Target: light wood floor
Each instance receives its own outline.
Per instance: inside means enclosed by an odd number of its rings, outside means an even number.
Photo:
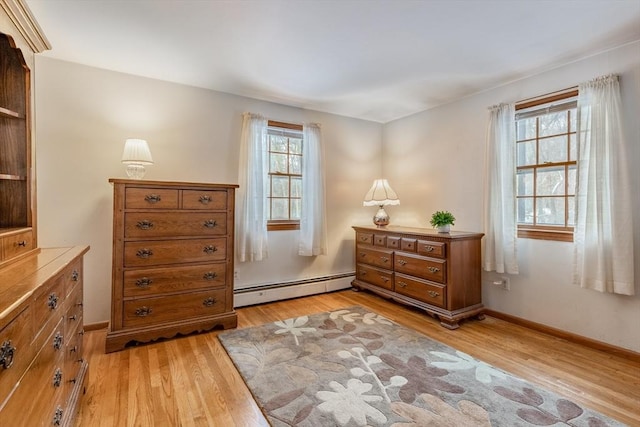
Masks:
[[[106,330],[88,332],[85,336],[85,346],[89,364],[89,376],[86,394],[82,399],[77,426],[200,426],[241,427],[268,426],[245,384],[216,338],[217,332],[204,333],[130,348],[114,353],[104,354]],[[491,317],[481,321],[474,320],[466,322],[458,330],[452,331],[442,328],[436,320],[421,312],[385,300],[368,293],[348,290],[333,293],[238,309],[239,328],[257,325],[278,320],[355,305],[360,305],[493,365],[634,427],[640,425],[640,363],[553,337]]]

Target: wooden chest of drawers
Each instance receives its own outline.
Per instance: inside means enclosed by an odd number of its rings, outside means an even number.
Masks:
[[[235,185],[111,179],[114,189],[112,304],[111,320],[106,342],[106,352],[120,350],[132,342],[146,342],[177,335],[219,328],[229,328],[237,326],[237,317],[233,305],[234,203]]]
[[[481,251],[480,242],[483,234],[463,232],[439,233],[429,229],[388,226],[383,228],[369,227],[354,227],[356,234],[356,277],[352,284],[356,289],[366,289],[396,301],[418,307],[438,318],[443,326],[452,329],[458,328],[460,320],[474,316],[482,318],[483,306],[481,300]]]
[[[82,258],[88,247],[43,249],[32,255],[12,264],[0,271],[0,426],[45,426],[56,425],[71,426],[76,413],[79,397],[84,391],[88,365],[83,357],[83,267]]]

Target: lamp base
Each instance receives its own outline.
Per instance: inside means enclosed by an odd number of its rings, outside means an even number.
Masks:
[[[126,168],[126,172],[128,177],[132,179],[142,179],[145,174],[146,171],[144,165],[136,164],[128,164]]]
[[[373,222],[376,226],[381,227],[388,225],[390,221],[390,217],[381,205],[380,207],[376,214],[375,214],[373,218]]]

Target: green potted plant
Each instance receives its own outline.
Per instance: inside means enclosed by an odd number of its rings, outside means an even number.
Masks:
[[[448,233],[450,230],[450,226],[454,224],[455,218],[451,212],[445,211],[436,211],[432,216],[430,222],[431,225],[438,230],[439,233]]]

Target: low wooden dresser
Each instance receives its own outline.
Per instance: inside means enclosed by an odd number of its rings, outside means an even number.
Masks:
[[[88,251],[88,247],[40,249],[33,254],[9,265],[0,270],[0,426],[72,426],[77,411],[79,398],[84,392],[88,366],[83,355],[83,255]]]
[[[379,227],[356,227],[356,277],[352,284],[356,289],[366,289],[399,302],[417,307],[438,318],[442,326],[451,329],[458,329],[460,320],[475,316],[482,319],[483,308],[481,294],[481,233],[458,232],[438,233],[434,230],[428,229],[393,226]]]
[[[234,215],[235,185],[116,179],[111,179],[114,189],[112,296],[111,322],[106,340],[106,352],[121,350],[129,343],[144,342],[218,328],[231,328],[237,326],[237,317],[233,303]]]

